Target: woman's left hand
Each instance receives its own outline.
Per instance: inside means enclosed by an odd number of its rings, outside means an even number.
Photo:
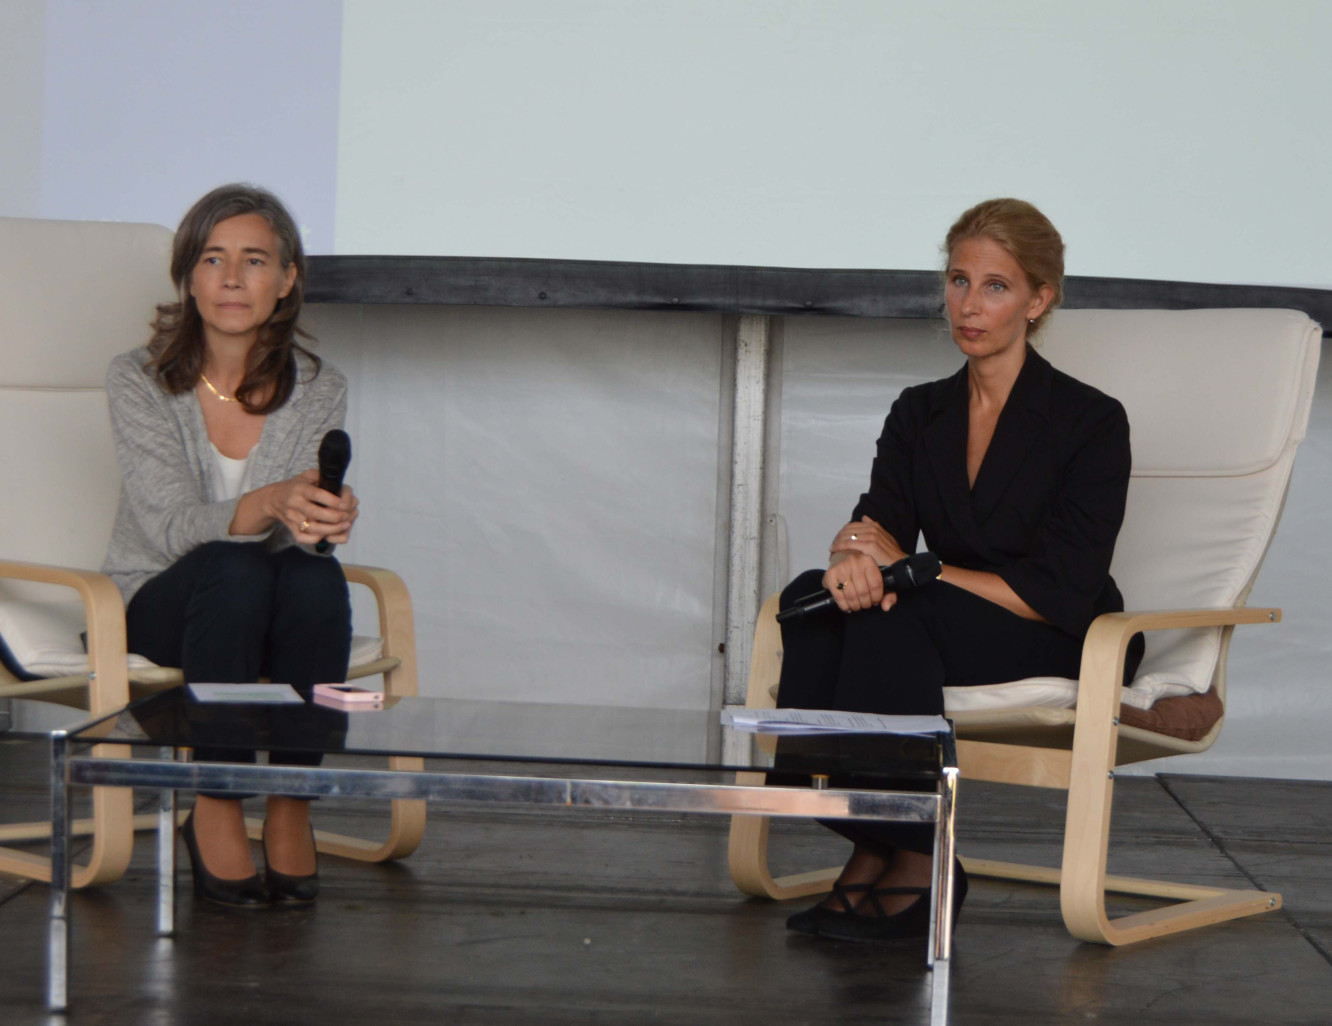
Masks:
[[[881,566],[889,566],[907,556],[895,539],[876,522],[865,516],[859,521],[850,522],[840,529],[830,547],[830,555],[841,553],[855,553],[868,556]]]
[[[346,543],[358,512],[359,503],[350,485],[343,485],[340,497],[318,487],[318,471],[310,469],[295,477],[279,484],[287,486],[283,501],[276,513],[289,529],[295,541],[304,544],[314,544],[322,540],[335,544]]]
[[[341,497],[336,497],[331,493],[317,488],[315,492],[308,519],[299,525],[291,525],[295,540],[309,545],[324,540],[333,544],[343,544],[348,541],[352,527],[358,515],[359,501],[350,485],[343,485]]]
[[[332,516],[341,515],[340,529],[323,536],[329,542],[335,544],[343,544],[348,541],[352,527],[358,515],[359,501],[350,485],[344,485],[338,504],[329,511]],[[324,496],[332,493],[323,492]]]

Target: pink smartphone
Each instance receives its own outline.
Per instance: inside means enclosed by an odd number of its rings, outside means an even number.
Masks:
[[[342,704],[369,705],[382,705],[384,697],[382,692],[344,683],[314,684],[313,693],[315,697]]]

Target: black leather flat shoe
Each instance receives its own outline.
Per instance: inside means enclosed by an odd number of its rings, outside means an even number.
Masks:
[[[873,887],[853,913],[823,919],[820,923],[819,936],[854,941],[884,941],[905,938],[919,938],[928,936],[930,915],[931,888],[918,887]],[[959,861],[954,868],[953,922],[955,927],[968,889],[968,881]],[[905,909],[892,915],[885,915],[877,895],[897,895],[918,894],[918,899]]]
[[[265,823],[264,842],[265,876],[268,890],[274,903],[286,905],[300,905],[312,903],[317,897],[320,887],[318,872],[306,875],[288,875],[273,869],[269,861],[266,839],[266,825]],[[311,828],[311,844],[314,845],[313,831]]]
[[[190,861],[195,896],[216,904],[233,908],[260,908],[270,905],[270,897],[262,879],[257,873],[245,878],[230,880],[217,877],[208,871],[198,847],[193,824],[193,809],[181,826],[179,832],[185,842]]]

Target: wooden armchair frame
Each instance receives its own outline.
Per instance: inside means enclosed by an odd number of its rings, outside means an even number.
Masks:
[[[92,571],[13,561],[0,561],[0,578],[73,588],[83,602],[88,634],[89,674],[27,682],[0,683],[0,697],[36,697],[86,707],[92,717],[107,714],[126,704],[134,694],[181,684],[180,670],[165,667],[135,673],[128,670],[124,604],[118,589],[107,575]],[[343,564],[348,582],[369,588],[377,603],[382,652],[380,658],[351,669],[350,679],[383,674],[386,694],[412,696],[418,693],[414,624],[410,595],[399,575],[381,568]],[[74,834],[92,837],[92,847],[85,864],[73,866],[72,887],[79,888],[115,881],[123,874],[131,858],[135,829],[154,829],[157,814],[133,815],[132,791],[121,788],[93,788],[91,817],[74,822]],[[405,857],[417,849],[425,829],[425,802],[418,800],[393,800],[387,839],[380,842],[316,830],[316,845],[320,852],[365,861],[382,861]],[[49,858],[9,846],[16,842],[41,840],[50,837],[51,824],[47,821],[0,826],[0,872],[50,882]],[[389,766],[402,770],[421,770],[424,761],[416,757],[393,757]],[[123,746],[96,746],[99,756],[127,756]],[[260,839],[262,821],[246,818],[250,837]]]
[[[1219,722],[1201,742],[1188,742],[1119,724],[1120,685],[1128,640],[1137,632],[1192,627],[1222,627],[1223,639],[1217,678],[1223,689],[1226,650],[1234,625],[1279,622],[1281,610],[1238,606],[1232,608],[1112,613],[1095,619],[1084,644],[1076,710],[1042,709],[1044,724],[1015,731],[1027,738],[1044,733],[1046,744],[980,740],[993,736],[996,713],[964,713],[955,718],[962,778],[1067,789],[1068,799],[1061,869],[965,858],[963,864],[971,874],[1059,886],[1063,920],[1072,935],[1083,941],[1120,945],[1280,908],[1281,894],[1252,890],[1235,890],[1107,875],[1106,870],[1115,766],[1208,747],[1219,731]],[[783,900],[827,891],[840,870],[836,867],[774,878],[767,867],[767,817],[734,816],[728,851],[733,882],[745,893]],[[747,706],[772,707],[781,661],[781,635],[775,619],[778,595],[765,601],[756,630]],[[1172,900],[1175,904],[1111,920],[1106,909],[1107,892]],[[750,784],[763,774],[742,774]]]

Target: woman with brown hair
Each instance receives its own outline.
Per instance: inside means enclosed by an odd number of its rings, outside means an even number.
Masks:
[[[950,333],[967,362],[954,376],[903,390],[886,419],[866,491],[830,546],[830,566],[798,576],[782,593],[783,609],[822,587],[832,594],[837,608],[784,623],[779,706],[895,714],[941,714],[944,686],[986,685],[1036,676],[1078,677],[1083,638],[1094,616],[1125,607],[1108,569],[1124,511],[1131,464],[1128,421],[1119,402],[1053,368],[1029,343],[1062,298],[1063,243],[1052,223],[1029,202],[999,198],[972,207],[954,224],[945,241],[944,299]],[[829,821],[856,846],[829,898],[787,920],[793,931],[845,939],[870,940],[922,935],[928,930],[933,830],[920,825],[865,826]],[[899,594],[884,591],[881,569],[914,552],[918,535],[943,564],[939,582]],[[1130,678],[1143,654],[1140,636],[1129,649],[1127,673]],[[965,896],[968,882],[958,866],[955,912]]]
[[[187,682],[249,682],[263,674],[307,693],[314,683],[346,679],[352,620],[346,581],[336,560],[312,549],[318,542],[345,543],[357,515],[357,500],[349,487],[338,496],[317,487],[316,456],[325,432],[343,425],[346,380],[297,341],[306,262],[295,222],[274,195],[248,185],[226,185],[207,194],[187,212],[175,237],[170,271],[180,299],[159,307],[150,344],[113,360],[106,379],[113,433],[124,484],[105,568],[125,596],[129,649],[161,665],[180,666]],[[312,902],[319,888],[307,801],[270,796],[264,833],[265,874],[256,873],[238,798],[200,794],[182,830],[190,854],[196,894],[217,903],[241,907]],[[253,751],[197,750],[203,761],[254,761]],[[318,758],[274,753],[271,762],[310,763]]]

